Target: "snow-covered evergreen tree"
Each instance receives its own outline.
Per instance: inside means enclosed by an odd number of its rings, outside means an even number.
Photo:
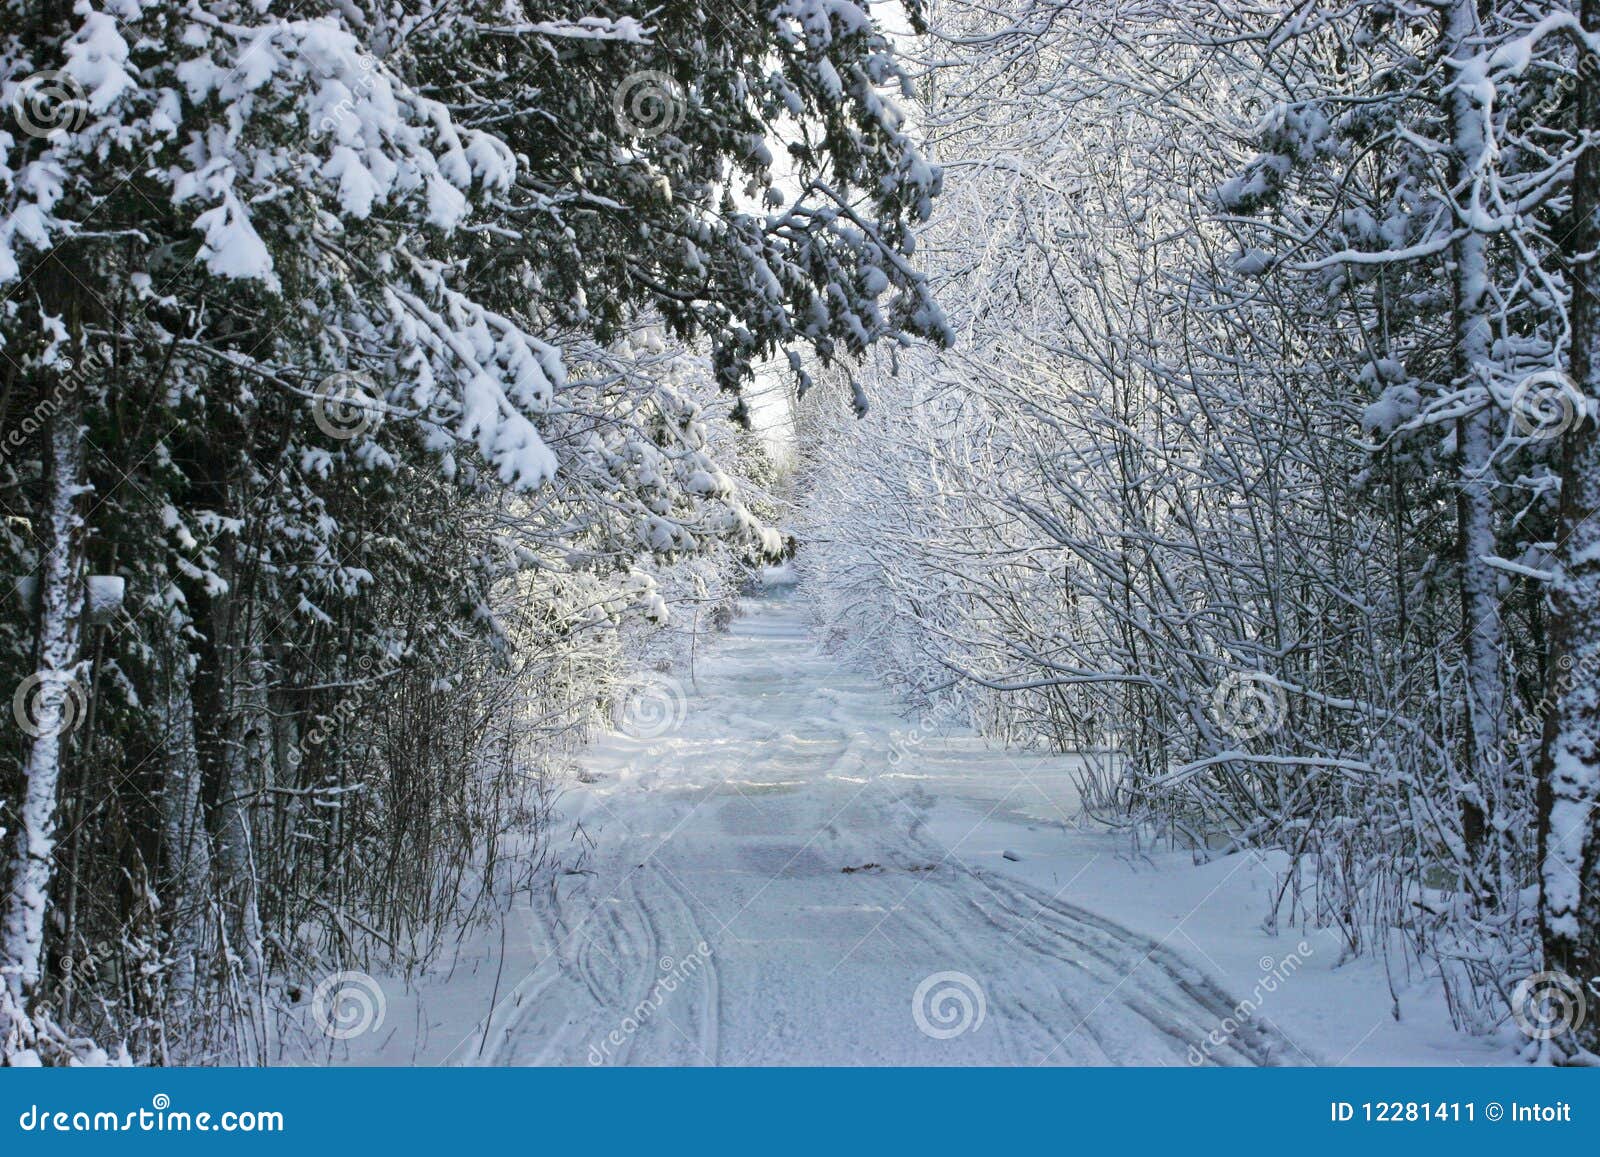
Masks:
[[[31,695],[6,777],[2,1039],[14,1062],[97,1056],[90,1036],[144,1059],[214,1056],[263,1062],[278,1048],[273,1010],[316,955],[349,955],[352,925],[392,948],[457,910],[464,849],[445,840],[447,811],[491,828],[527,765],[587,726],[618,670],[618,615],[669,616],[656,576],[695,558],[753,559],[782,545],[739,497],[738,443],[717,432],[758,360],[786,350],[827,361],[861,356],[877,340],[946,339],[945,325],[910,257],[911,230],[929,214],[941,175],[918,152],[892,95],[906,83],[866,4],[843,0],[595,5],[569,3],[351,4],[302,13],[247,4],[98,0],[41,6],[16,2],[0,24],[0,100],[14,119],[0,133],[0,352],[4,352],[6,565],[34,593],[30,617],[7,628],[5,668]],[[125,592],[115,618],[89,618],[93,574]],[[98,995],[90,968],[63,989],[53,959],[102,960]],[[111,982],[143,952],[137,998]],[[130,878],[132,895],[97,883]]]

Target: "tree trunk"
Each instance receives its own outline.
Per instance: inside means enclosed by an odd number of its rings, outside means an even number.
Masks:
[[[1470,887],[1479,903],[1489,904],[1508,887],[1499,877],[1506,867],[1494,821],[1503,800],[1501,751],[1505,721],[1503,638],[1496,571],[1483,560],[1497,555],[1493,454],[1497,444],[1494,405],[1489,401],[1458,423],[1457,529],[1462,648],[1465,665],[1468,718],[1464,741],[1461,799],[1464,842],[1469,856]],[[1452,183],[1461,235],[1453,247],[1453,383],[1459,390],[1488,374],[1491,361],[1488,238],[1474,226],[1479,214],[1479,183],[1492,160],[1492,128],[1476,90],[1458,83],[1448,95],[1453,134]],[[1480,30],[1475,0],[1455,0],[1447,16],[1446,47],[1453,59],[1468,60],[1474,55],[1470,42]]]
[[[45,918],[53,869],[59,782],[68,735],[84,705],[84,693],[78,684],[79,638],[84,589],[80,568],[80,496],[83,492],[80,409],[73,392],[50,422],[40,582],[41,603],[34,684],[19,722],[30,737],[23,770],[25,784],[0,937],[0,1056],[10,1061],[38,1059],[32,1048],[37,1034],[28,1006],[41,975]]]
[[[211,879],[210,837],[205,825],[201,801],[202,778],[196,740],[194,710],[190,684],[191,674],[182,641],[174,635],[168,639],[169,655],[158,700],[164,744],[165,779],[160,802],[162,833],[161,897],[173,963],[169,988],[177,999],[187,1004],[192,998]],[[187,1021],[198,1010],[188,1007],[181,1018]]]
[[[250,1055],[240,1058],[241,1063],[266,1063],[264,933],[260,913],[260,864],[254,820],[261,794],[269,784],[270,734],[264,664],[260,644],[254,639],[253,604],[243,591],[239,565],[228,566],[229,592],[215,600],[213,624],[220,640],[218,680],[223,712],[215,835],[215,859],[230,948],[241,962],[245,992],[241,1011],[245,1019],[237,1038]]]
[[[1546,969],[1566,974],[1566,984],[1581,986],[1589,1006],[1587,1019],[1550,1043],[1569,1060],[1579,1050],[1600,1054],[1600,439],[1593,419],[1579,420],[1565,435],[1556,576],[1551,588],[1551,660],[1548,683],[1554,708],[1546,718],[1539,772],[1540,923]],[[1573,185],[1573,226],[1565,243],[1573,287],[1571,309],[1573,382],[1591,408],[1600,394],[1600,168],[1600,88],[1591,77],[1578,85],[1578,128],[1593,138],[1579,159]],[[1582,0],[1581,21],[1590,34],[1600,33],[1600,0]]]

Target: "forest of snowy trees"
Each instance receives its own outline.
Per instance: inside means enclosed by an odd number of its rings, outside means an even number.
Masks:
[[[770,464],[730,411],[754,364],[785,351],[823,364],[889,336],[944,340],[943,322],[905,256],[939,186],[884,88],[900,83],[889,43],[855,4],[808,0],[703,6],[462,3],[302,5],[6,0],[0,36],[6,126],[0,132],[0,432],[7,600],[0,653],[17,720],[4,739],[0,1042],[12,1060],[265,1061],[276,1056],[274,1014],[330,968],[377,953],[404,967],[527,864],[545,769],[624,695],[642,626],[726,600],[740,564],[782,548],[762,509]],[[495,854],[516,834],[521,863]]]
[[[0,1055],[14,1063],[269,1063],[295,1054],[291,1011],[330,970],[371,964],[406,972],[539,873],[550,785],[595,728],[617,725],[642,669],[728,614],[743,577],[794,539],[829,642],[915,701],[947,705],[999,744],[1084,755],[1083,798],[1093,820],[1205,856],[1246,849],[1287,853],[1267,925],[1337,928],[1346,951],[1437,982],[1461,1030],[1487,1032],[1515,1007],[1600,999],[1600,0],[907,0],[342,0],[334,5],[158,0],[0,0],[0,594],[0,676],[15,717],[0,743]],[[1528,1060],[1583,1063],[1600,1053],[1600,1016],[1531,1041]]]
[[[798,443],[807,454],[809,559],[835,636],[913,694],[958,696],[985,730],[1009,742],[1090,754],[1084,797],[1097,818],[1206,850],[1281,848],[1292,866],[1264,919],[1339,928],[1348,953],[1395,952],[1391,974],[1438,974],[1459,1027],[1482,1031],[1531,998],[1553,1008],[1600,996],[1600,813],[1600,444],[1594,437],[1600,385],[1600,3],[1128,3],[943,3],[915,53],[926,146],[947,187],[918,251],[957,337],[953,350],[873,354],[860,381],[875,414],[853,425],[830,403],[800,406]],[[1563,1035],[1531,1046],[1542,1059],[1580,1059],[1597,1041]]]

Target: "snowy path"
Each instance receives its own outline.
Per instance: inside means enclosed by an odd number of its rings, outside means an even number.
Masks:
[[[1032,887],[978,867],[960,839],[939,842],[925,820],[944,792],[1020,814],[1066,794],[1065,769],[985,750],[971,736],[921,737],[884,690],[819,653],[797,596],[781,588],[747,603],[731,633],[702,652],[694,685],[664,718],[639,716],[646,738],[612,737],[585,759],[595,782],[566,797],[564,813],[592,843],[577,874],[564,874],[530,916],[534,969],[516,984],[508,977],[480,1055],[454,1059],[494,1064],[1181,1064],[1235,1003],[1176,954]],[[1270,1027],[1248,1025],[1212,1053],[1218,1064],[1272,1063],[1296,1054]]]

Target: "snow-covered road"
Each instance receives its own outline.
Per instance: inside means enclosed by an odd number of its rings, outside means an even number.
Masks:
[[[798,596],[780,586],[747,601],[730,634],[702,651],[693,680],[680,687],[666,677],[641,686],[623,730],[586,755],[590,782],[565,797],[561,811],[587,853],[529,912],[533,969],[503,982],[489,1029],[452,1059],[497,1064],[1186,1064],[1236,1002],[1175,953],[1077,908],[1056,895],[994,872],[928,817],[946,796],[960,797],[969,814],[1048,812],[1067,796],[1066,765],[1014,759],[965,735],[930,735],[879,687],[820,653]],[[1268,1063],[1294,1059],[1294,1050],[1268,1025],[1247,1023],[1207,1051],[1217,1063]]]

